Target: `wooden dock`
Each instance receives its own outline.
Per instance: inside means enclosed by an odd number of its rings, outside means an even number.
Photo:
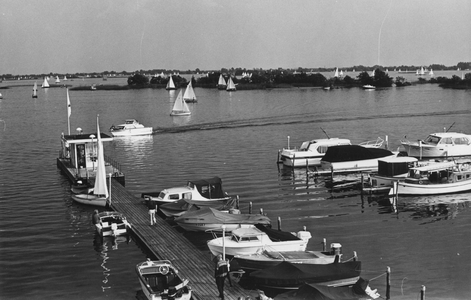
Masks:
[[[164,220],[157,217],[157,225],[150,225],[150,220],[147,207],[142,203],[142,199],[135,197],[120,184],[116,180],[112,180],[111,189],[111,208],[116,211],[124,214],[131,225],[132,231],[135,237],[139,239],[158,259],[166,259],[171,261],[179,271],[183,278],[188,279],[193,292],[192,299],[197,300],[204,300],[219,299],[216,285],[214,277],[214,265],[209,254],[204,253],[174,228]],[[250,294],[249,291],[245,290],[241,287],[236,282],[232,282],[233,287],[230,287],[226,279],[225,292],[225,299],[232,300],[243,299]]]

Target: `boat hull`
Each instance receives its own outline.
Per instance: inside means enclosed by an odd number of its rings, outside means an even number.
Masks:
[[[223,248],[225,248],[225,256],[247,255],[254,254],[258,252],[266,249],[270,249],[272,251],[305,251],[307,246],[307,241],[302,240],[298,240],[277,242],[273,242],[269,244],[265,243],[253,243],[253,245],[242,244],[236,243],[230,243],[230,237],[226,238],[223,245],[222,239],[218,239],[212,240],[208,242],[208,247],[212,254],[216,256],[223,253]]]
[[[177,224],[185,230],[188,231],[222,231],[222,226],[225,226],[225,230],[226,232],[230,232],[236,229],[241,228],[249,228],[255,226],[252,224],[233,224],[221,223],[217,224],[213,223],[211,224],[197,223],[185,223],[176,221]]]
[[[379,158],[362,160],[351,161],[339,162],[333,162],[321,161],[321,170],[330,170],[337,173],[346,172],[374,171],[378,171],[378,159],[385,159],[392,158],[397,156],[397,154]]]
[[[181,111],[172,111],[170,115],[171,116],[187,116],[191,115],[191,112]]]
[[[107,204],[108,198],[106,198],[88,194],[72,194],[72,199],[77,202],[83,204],[96,206],[105,207]]]
[[[117,130],[111,131],[111,135],[114,137],[134,136],[148,135],[152,135],[153,131],[153,128],[151,127],[147,127],[143,128],[129,129]]]
[[[459,146],[443,146],[423,145],[425,144],[420,145],[417,143],[411,143],[403,142],[401,143],[404,148],[408,156],[420,158],[440,158],[462,156],[471,156],[471,145]]]
[[[280,159],[283,165],[290,167],[296,167],[317,166],[321,166],[321,160],[324,155],[322,154],[311,154],[310,156],[308,152],[299,153],[299,155],[293,151],[287,150],[283,150],[280,156]]]
[[[437,184],[419,184],[402,182],[398,182],[397,191],[397,195],[436,195],[457,193],[471,191],[471,180],[467,180],[460,182],[447,183]]]

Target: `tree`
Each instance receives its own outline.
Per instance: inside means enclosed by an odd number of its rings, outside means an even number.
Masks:
[[[139,74],[136,74],[128,78],[128,85],[131,86],[144,86],[149,84],[149,80],[147,76]]]

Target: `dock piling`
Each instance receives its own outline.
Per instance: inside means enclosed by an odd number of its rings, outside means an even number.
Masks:
[[[388,265],[386,272],[386,299],[390,299],[390,273],[391,271],[389,266]]]

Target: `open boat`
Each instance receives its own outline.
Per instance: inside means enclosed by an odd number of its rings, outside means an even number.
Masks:
[[[358,280],[361,272],[361,261],[356,261],[340,262],[336,261],[329,264],[311,264],[293,263],[284,261],[277,265],[264,269],[251,272],[249,276],[252,282],[259,287],[271,288],[279,290],[292,289],[297,289],[302,285],[308,283],[313,283],[331,286],[343,286],[355,284]]]
[[[233,81],[231,77],[229,77],[226,89],[228,91],[236,91],[236,86]]]
[[[176,89],[175,86],[172,76],[170,76],[166,86],[166,90],[174,90]]]
[[[178,95],[176,99],[172,110],[170,114],[172,116],[187,116],[191,114],[191,111],[190,111],[188,106],[184,100],[183,101],[182,91],[180,90]]]
[[[161,300],[165,299],[184,300],[190,300],[192,293],[191,287],[187,284],[189,283],[187,279],[182,279],[179,275],[177,270],[170,261],[166,260],[153,261],[149,260],[136,265],[136,270],[141,287],[144,294],[149,300]]]
[[[192,86],[192,81],[190,78],[190,82],[188,84],[183,96],[184,101],[187,102],[197,102],[197,99],[194,90]]]
[[[277,295],[273,300],[307,300],[305,299],[314,300],[355,300],[378,299],[380,296],[376,289],[372,290],[369,285],[369,280],[366,280],[360,277],[355,284],[347,286],[341,286],[337,287],[318,284],[310,284],[306,283],[299,287],[299,289],[285,292]]]
[[[382,158],[387,158],[396,157],[398,153],[394,153],[386,149],[370,147],[365,147],[358,145],[341,145],[339,146],[335,146],[329,147],[321,161],[320,171],[329,171],[333,173],[339,173],[367,171],[378,171],[378,160]]]
[[[401,140],[401,144],[405,149],[408,155],[421,159],[424,158],[439,158],[459,156],[471,156],[471,136],[463,133],[451,132],[431,133],[425,140],[420,140],[416,142],[411,142],[407,140]]]
[[[341,252],[341,244],[337,243],[331,243],[331,251],[275,251],[265,250],[256,253],[245,255],[235,255],[232,261],[245,271],[253,271],[275,266],[284,261],[287,261],[292,263],[309,264],[327,264],[334,263],[336,259],[340,261],[342,255]]]
[[[98,147],[97,164],[95,178],[94,188],[92,193],[84,194],[73,194],[72,199],[80,203],[89,205],[102,206],[102,207],[106,206],[110,196],[108,190],[106,180],[106,172],[104,156],[103,144],[101,140],[101,136],[100,132],[98,116],[97,117],[97,149]]]
[[[217,177],[212,177],[212,178],[188,181],[186,186],[176,187],[165,189],[159,192],[152,192],[142,193],[141,197],[149,201],[155,201],[159,204],[173,202],[182,199],[190,203],[199,205],[200,206],[207,206],[220,205],[225,202],[229,201],[232,198],[223,191],[221,178]]]
[[[169,203],[165,203],[161,205],[158,205],[158,209],[167,217],[179,217],[186,213],[195,211],[200,209],[203,207],[188,202],[184,199],[181,199],[174,202]],[[235,208],[237,200],[236,197],[224,202],[217,206],[210,206],[220,211],[225,211],[229,212],[230,210]]]
[[[35,82],[33,87],[33,91],[32,98],[37,98],[37,82]]]
[[[153,131],[153,127],[146,127],[142,124],[140,124],[137,120],[133,119],[127,119],[124,124],[116,125],[112,125],[110,129],[110,132],[112,136],[117,137],[128,136],[147,135],[151,135]]]
[[[122,235],[127,234],[130,225],[127,221],[125,216],[121,213],[112,211],[105,211],[98,214],[99,217],[102,222],[102,226],[101,235],[104,236],[118,236]]]
[[[228,212],[224,212],[210,207],[203,207],[201,209],[186,213],[179,217],[175,218],[175,221],[179,226],[188,231],[222,231],[222,226],[225,226],[225,230],[228,232],[232,231],[238,228],[243,228],[252,227],[256,224],[270,225],[270,219],[262,214],[241,214],[239,210],[233,209]]]
[[[255,225],[255,227],[234,229],[230,235],[221,237],[218,237],[207,242],[208,247],[212,254],[216,256],[225,252],[225,255],[229,256],[253,254],[267,249],[271,251],[305,251],[309,240],[311,237],[311,233],[305,230],[299,231],[296,235],[292,233],[275,230],[266,227],[262,225]]]
[[[409,169],[408,176],[402,181],[397,182],[397,186],[392,189],[391,193],[401,195],[435,195],[455,193],[471,191],[471,166],[467,163],[445,162],[441,162],[428,165]]]

